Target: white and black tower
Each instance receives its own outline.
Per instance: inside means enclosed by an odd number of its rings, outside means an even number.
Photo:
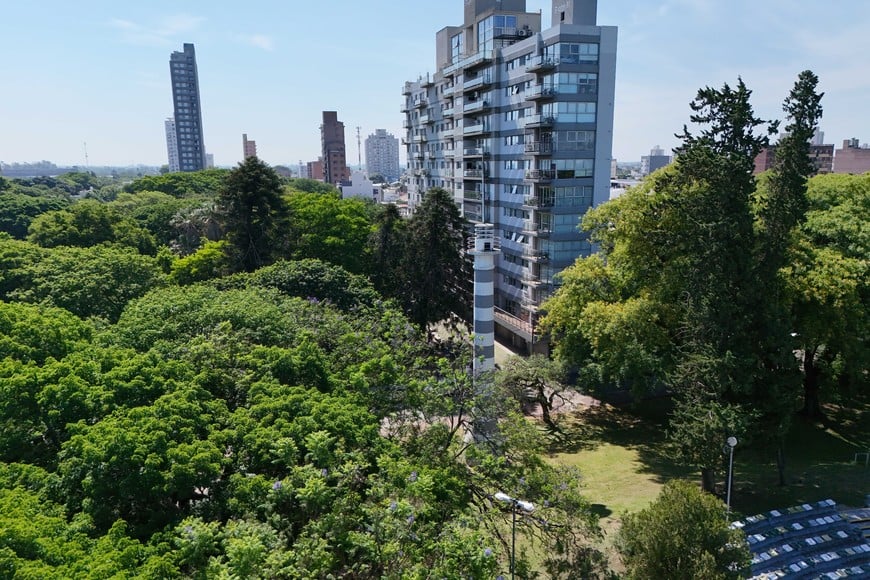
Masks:
[[[470,244],[468,253],[474,257],[473,268],[474,273],[473,304],[474,308],[473,321],[474,354],[473,365],[474,376],[477,377],[482,373],[495,370],[495,351],[494,292],[495,258],[500,249],[493,224],[475,224],[475,234],[472,244]]]

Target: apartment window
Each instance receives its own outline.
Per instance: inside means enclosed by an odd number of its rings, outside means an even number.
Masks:
[[[566,43],[564,42],[551,45],[545,47],[544,53],[546,58],[551,59],[565,64],[598,63],[599,49],[598,43]]]
[[[567,123],[594,123],[596,118],[596,103],[592,102],[560,102],[558,103],[547,103],[542,108],[542,115],[556,118],[558,122]]]
[[[464,51],[464,42],[463,33],[459,33],[451,37],[451,62],[455,63],[460,60],[463,55]]]
[[[520,145],[524,143],[524,135],[512,135],[504,137],[504,144],[507,146],[516,145]]]
[[[593,177],[594,160],[590,159],[556,159],[541,163],[539,169],[556,170],[556,179],[568,179],[588,177]]]
[[[595,150],[595,131],[584,131],[560,131],[556,133],[556,146],[558,151],[572,151],[591,152]]]

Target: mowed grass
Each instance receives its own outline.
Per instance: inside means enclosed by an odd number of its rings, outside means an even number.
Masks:
[[[655,499],[665,482],[678,477],[700,483],[699,473],[675,463],[666,453],[666,425],[669,402],[664,398],[628,408],[605,405],[582,409],[562,418],[564,434],[552,438],[550,461],[578,467],[583,475],[586,495],[601,518],[601,525],[610,536],[618,527],[621,516],[642,509]],[[854,400],[845,405],[829,404],[824,408],[828,418],[823,422],[809,422],[796,417],[785,444],[787,486],[779,486],[775,448],[757,442],[752,445],[738,445],[734,458],[734,480],[731,503],[735,518],[783,507],[830,498],[844,505],[862,507],[866,493],[870,493],[870,467],[865,467],[863,457],[855,464],[855,453],[870,451],[870,405],[865,401]],[[723,453],[723,469],[719,472],[717,489],[724,500],[727,458]]]

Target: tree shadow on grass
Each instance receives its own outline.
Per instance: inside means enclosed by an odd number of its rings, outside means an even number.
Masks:
[[[676,464],[667,454],[666,435],[667,417],[671,407],[670,398],[662,397],[642,401],[634,405],[612,405],[603,403],[597,406],[586,407],[562,418],[561,433],[550,438],[549,452],[553,454],[562,453],[568,454],[593,450],[604,443],[635,450],[641,465],[640,473],[652,475],[656,482],[663,483],[675,477],[684,478],[692,475],[694,471]]]

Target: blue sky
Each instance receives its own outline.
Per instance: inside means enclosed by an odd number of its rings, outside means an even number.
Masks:
[[[294,165],[318,157],[321,110],[337,110],[346,127],[349,163],[357,161],[356,126],[364,138],[381,127],[401,137],[402,82],[435,69],[434,40],[437,29],[462,22],[462,0],[324,0],[172,1],[44,0],[4,2],[0,15],[0,161],[7,163],[46,159],[61,164],[84,164],[84,142],[91,165],[165,164],[166,158],[163,121],[172,111],[167,58],[185,42],[194,42],[197,50],[206,145],[219,165],[233,165],[241,159],[241,133],[257,141],[260,157],[270,163]],[[766,118],[780,118],[782,102],[800,71],[809,68],[820,76],[825,114],[822,125],[828,143],[840,145],[845,138],[870,139],[870,1],[855,0],[599,0],[599,24],[619,26],[614,156],[623,161],[637,160],[657,144],[669,149],[677,144],[673,136],[689,118],[688,104],[699,87],[734,83],[740,75],[752,90],[756,111]],[[542,10],[544,26],[550,26],[550,0],[527,0],[528,11]]]

